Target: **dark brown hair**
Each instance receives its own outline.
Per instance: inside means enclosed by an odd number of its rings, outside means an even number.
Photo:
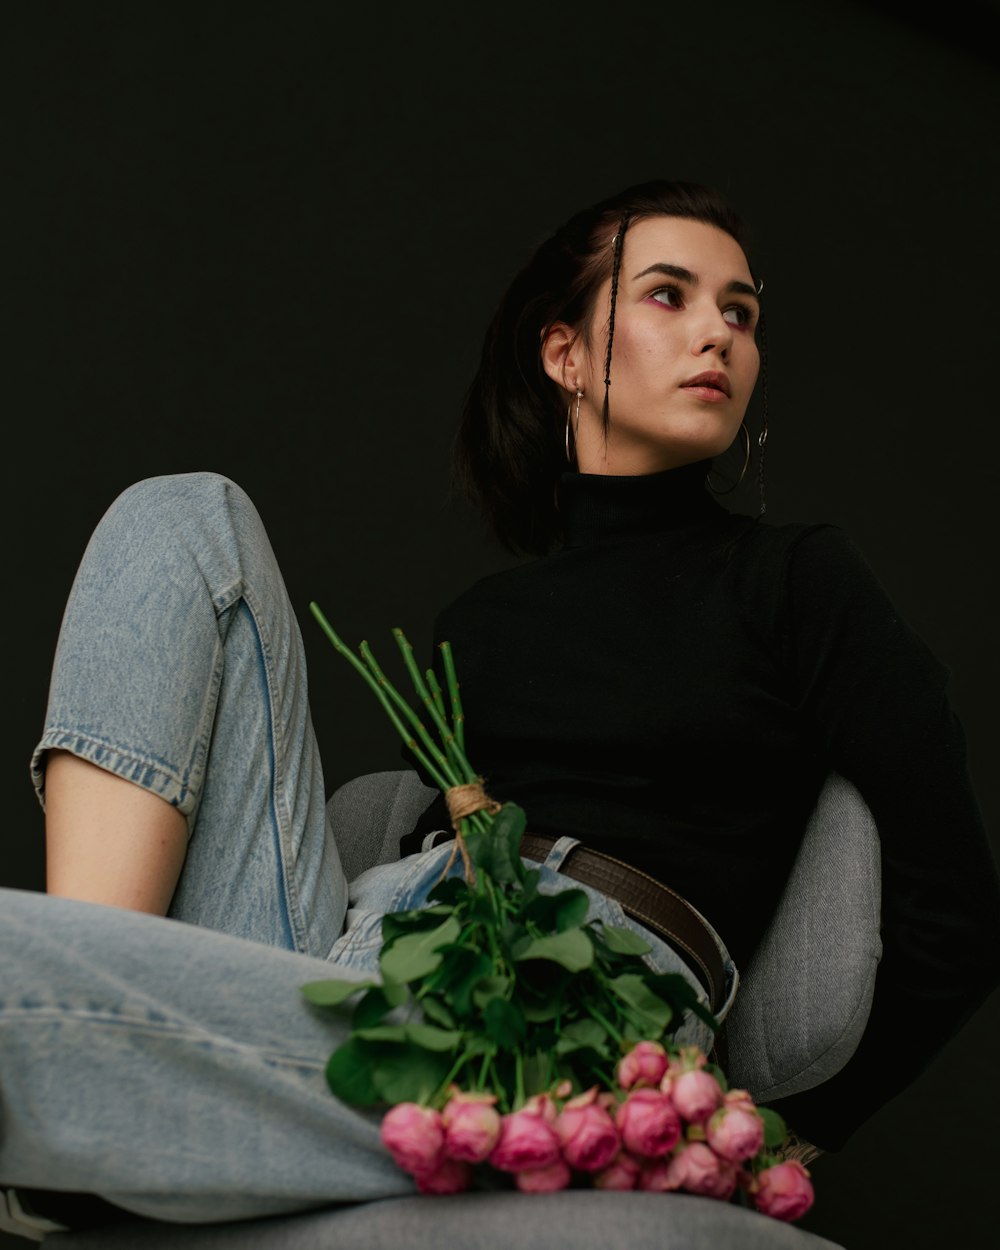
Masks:
[[[541,245],[504,294],[486,333],[479,367],[468,391],[454,450],[454,469],[457,486],[476,504],[503,544],[513,551],[541,555],[560,541],[561,529],[554,488],[565,467],[565,405],[558,386],[544,373],[540,346],[549,328],[559,320],[584,333],[595,311],[596,293],[610,273],[613,277],[605,376],[604,418],[607,423],[616,290],[624,234],[629,224],[653,216],[672,216],[707,222],[732,236],[747,254],[746,230],[741,220],[716,191],[696,184],[660,181],[637,185],[576,214]]]

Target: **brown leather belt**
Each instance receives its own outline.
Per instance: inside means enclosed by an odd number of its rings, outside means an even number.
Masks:
[[[619,903],[626,914],[651,930],[686,960],[706,992],[712,1012],[717,1013],[724,1001],[726,974],[716,941],[700,915],[679,894],[643,872],[606,854],[577,845],[566,856],[558,870],[564,875],[600,891]],[[520,849],[522,856],[537,862],[543,862],[556,841],[554,837],[527,833],[522,838]]]

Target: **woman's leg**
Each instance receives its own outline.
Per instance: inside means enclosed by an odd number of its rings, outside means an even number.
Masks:
[[[45,729],[34,760],[35,782],[42,796],[46,753],[63,750],[143,788],[177,809],[187,822],[187,855],[168,913],[174,918],[323,957],[342,931],[347,889],[326,820],[322,773],[308,708],[304,657],[299,629],[261,520],[243,490],[216,474],[198,473],[142,481],[118,498],[98,526],[84,557],[67,606],[53,672]],[[60,839],[73,838],[72,803],[60,798]]]
[[[60,750],[47,752],[45,772],[46,890],[52,894],[163,915],[168,911],[187,852],[188,822],[179,810],[155,794],[76,755]]]
[[[180,1221],[221,1221],[412,1192],[412,1184],[379,1146],[377,1114],[355,1111],[331,1096],[323,1072],[330,1050],[347,1036],[347,1014],[310,1009],[299,994],[302,983],[331,975],[326,962],[135,912],[19,891],[0,890],[0,944],[4,965],[0,999],[0,1183],[27,1188],[93,1192],[138,1213]]]

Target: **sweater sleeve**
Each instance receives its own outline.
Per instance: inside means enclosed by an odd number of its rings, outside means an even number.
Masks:
[[[800,1135],[827,1149],[838,1149],[865,1119],[911,1082],[1000,981],[1000,890],[996,866],[968,778],[962,730],[945,697],[946,671],[898,616],[878,581],[845,535],[833,526],[808,530],[789,553],[780,625],[792,694],[805,726],[834,770],[853,781],[873,812],[881,842],[883,956],[877,974],[872,1012],[859,1049],[841,1072],[819,1087],[773,1104]]]

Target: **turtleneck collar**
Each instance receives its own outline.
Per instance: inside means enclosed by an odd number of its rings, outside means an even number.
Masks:
[[[707,460],[677,468],[643,476],[617,476],[566,472],[561,476],[558,487],[558,505],[564,521],[565,547],[580,547],[607,540],[625,538],[674,529],[696,522],[728,515],[710,496],[704,482],[712,462]]]

